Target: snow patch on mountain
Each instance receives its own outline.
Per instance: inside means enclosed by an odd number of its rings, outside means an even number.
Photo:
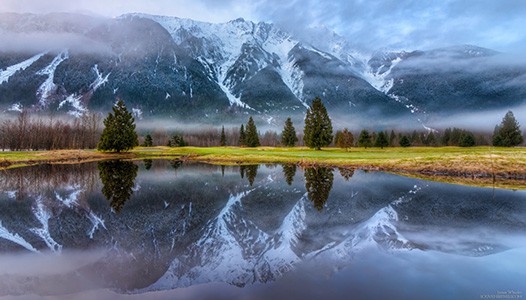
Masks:
[[[62,245],[58,244],[51,236],[49,229],[49,220],[51,217],[51,213],[48,211],[43,202],[43,199],[40,195],[36,200],[33,209],[33,213],[37,220],[41,224],[41,228],[31,228],[30,231],[34,233],[42,239],[50,249],[54,252],[61,252],[62,248]]]
[[[33,246],[20,236],[18,234],[9,232],[2,224],[2,222],[0,219],[0,238],[2,238],[8,240],[21,246],[30,251],[35,252],[39,252],[38,250],[33,247]]]
[[[7,111],[20,112],[24,111],[23,110],[23,105],[19,102],[17,103],[15,103],[8,108]]]
[[[70,192],[69,196],[62,197],[59,193],[55,192],[55,198],[64,205],[68,208],[71,208],[78,205],[78,198],[80,194],[83,191],[78,184],[67,188]]]
[[[304,86],[303,79],[305,75],[302,70],[298,67],[296,59],[290,54],[291,50],[298,45],[299,42],[282,33],[279,32],[275,34],[275,38],[267,39],[263,45],[263,48],[270,53],[278,55],[279,61],[279,65],[277,70],[279,73],[283,81],[292,93],[299,99],[303,106],[308,107],[305,101],[303,92]]]
[[[51,64],[42,69],[35,74],[40,75],[47,76],[47,79],[40,86],[37,91],[37,97],[39,98],[39,102],[42,107],[46,107],[48,103],[48,100],[51,95],[56,89],[56,85],[54,82],[54,77],[56,69],[62,62],[69,58],[69,52],[66,50],[64,50],[55,57],[51,63]]]
[[[22,70],[22,71],[26,69],[39,59],[47,53],[42,53],[34,56],[24,61],[12,66],[7,67],[4,71],[0,69],[0,85],[4,83],[4,82],[8,82],[10,77],[12,76],[18,71]]]
[[[90,85],[90,89],[94,92],[100,87],[107,83],[108,81],[109,75],[110,77],[111,72],[109,73],[105,76],[99,71],[98,66],[96,63],[93,68],[93,71],[96,73],[97,77],[94,82]]]
[[[385,71],[385,64],[375,70],[370,66],[367,69],[363,74],[363,78],[368,82],[376,89],[380,91],[385,94],[387,94],[394,84],[394,79],[389,77],[392,70],[396,65],[402,61],[402,57],[398,57],[391,61],[391,65]]]
[[[92,224],[92,228],[88,231],[87,235],[92,239],[95,232],[99,227],[100,226],[106,230],[107,230],[104,220],[100,217],[96,215],[93,211],[90,211],[88,215],[88,217]]]
[[[80,117],[88,110],[81,104],[82,95],[70,94],[66,99],[62,100],[59,104],[58,109],[62,108],[64,105],[69,104],[73,110],[69,110],[68,113],[69,114],[75,117]]]

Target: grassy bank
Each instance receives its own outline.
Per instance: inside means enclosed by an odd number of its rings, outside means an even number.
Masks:
[[[127,154],[114,154],[102,153],[91,150],[77,150],[42,152],[10,152],[0,153],[0,167],[4,168],[42,163],[72,163],[117,158],[136,159],[159,158],[174,158],[220,164],[289,163],[295,163],[303,166],[316,165],[358,168],[370,170],[380,170],[405,174],[412,176],[436,180],[478,185],[497,185],[501,187],[526,189],[526,148],[504,148],[482,147],[465,148],[455,147],[441,147],[437,148],[425,147],[372,149],[354,148],[347,151],[341,149],[329,148],[317,151],[306,148],[277,148],[261,147],[257,148],[215,147],[204,148],[194,147],[173,148],[163,147],[153,147],[149,148],[139,147]]]

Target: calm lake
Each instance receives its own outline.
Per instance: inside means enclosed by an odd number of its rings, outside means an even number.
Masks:
[[[9,170],[0,173],[0,298],[102,299],[346,299],[526,299],[526,191],[518,191],[471,187],[432,182],[384,173],[345,169],[303,169],[292,165],[220,166],[163,160],[137,162],[111,161],[73,165],[49,165]]]

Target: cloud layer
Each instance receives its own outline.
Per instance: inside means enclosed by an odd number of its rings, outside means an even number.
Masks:
[[[526,9],[526,1],[520,0],[456,0],[431,1],[387,0],[380,1],[346,0],[323,1],[315,0],[293,0],[289,1],[273,0],[227,0],[223,1],[207,0],[152,0],[115,0],[111,1],[99,0],[51,0],[47,1],[33,0],[1,0],[0,11],[29,12],[53,12],[57,11],[93,13],[108,16],[116,16],[124,13],[135,12],[176,16],[211,22],[223,22],[240,17],[257,21],[269,21],[280,25],[296,33],[302,33],[308,27],[325,26],[348,38],[357,47],[372,50],[380,48],[409,49],[425,49],[462,44],[472,44],[505,52],[521,53],[526,50]]]

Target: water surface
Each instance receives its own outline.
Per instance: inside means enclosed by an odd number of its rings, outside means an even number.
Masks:
[[[516,298],[526,291],[526,192],[472,187],[425,181],[384,173],[345,169],[312,168],[303,170],[293,165],[218,166],[160,160],[139,162],[110,161],[75,165],[51,165],[9,170],[0,174],[0,296],[24,296],[35,295],[63,298],[152,298],[159,299],[226,298],[364,299],[369,298],[410,299],[480,299],[497,295]]]

